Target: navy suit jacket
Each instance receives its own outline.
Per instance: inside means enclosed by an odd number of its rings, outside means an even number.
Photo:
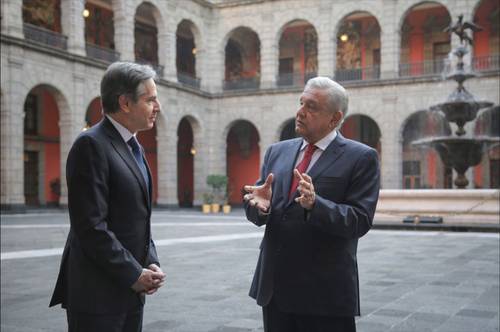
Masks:
[[[66,173],[68,189],[68,205],[71,225],[62,258],[59,275],[51,301],[50,306],[62,303],[63,307],[74,312],[101,314],[122,313],[136,308],[144,303],[144,297],[134,292],[130,287],[138,280],[143,268],[153,263],[159,264],[155,247],[151,237],[150,227],[151,207],[151,181],[148,187],[128,146],[110,121],[105,117],[100,123],[81,134],[74,143],[68,155]]]
[[[284,141],[271,145],[267,151],[257,185],[263,184],[269,173],[274,174],[270,215],[259,215],[257,209],[245,204],[247,218],[258,226],[266,225],[265,233],[260,247],[260,253],[250,292],[250,296],[256,299],[259,305],[266,306],[272,298],[281,311],[300,314],[335,316],[351,316],[360,315],[358,269],[356,256],[358,239],[369,231],[371,227],[378,198],[380,178],[378,156],[375,150],[363,144],[344,138],[339,132],[308,173],[312,178],[316,194],[316,201],[311,211],[307,211],[292,199],[288,198],[294,167],[302,142],[301,138]]]

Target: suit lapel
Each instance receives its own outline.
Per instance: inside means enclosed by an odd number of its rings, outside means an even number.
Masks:
[[[110,139],[112,145],[117,152],[127,165],[134,175],[136,179],[139,183],[145,197],[146,202],[149,208],[150,206],[150,196],[148,192],[146,184],[138,165],[133,156],[127,145],[123,140],[119,133],[110,121],[105,117],[103,120],[103,124]],[[150,168],[147,165],[148,173]]]
[[[302,139],[298,139],[291,142],[291,147],[285,149],[286,151],[290,151],[290,153],[285,152],[285,153],[280,162],[283,166],[283,175],[284,173],[281,189],[281,193],[284,199],[284,200],[288,202],[288,197],[293,175],[293,171],[302,143]]]
[[[311,177],[314,182],[324,170],[330,166],[343,154],[344,150],[345,140],[341,134],[337,131],[337,137],[330,143],[326,149],[321,155],[320,157],[312,167],[308,173]],[[288,193],[291,183],[291,176],[285,181],[287,186],[285,193],[286,194],[285,199],[287,202],[285,209],[289,206],[294,202],[294,198],[297,197],[297,194],[289,199],[288,197]],[[290,155],[294,155],[296,157],[292,160],[295,162],[299,151],[300,145],[299,143],[295,154],[290,153]],[[294,162],[290,169],[289,174],[292,174]],[[292,151],[296,150],[290,149]]]
[[[142,153],[143,151],[143,157],[146,167],[148,175],[149,183],[148,187],[149,191],[149,193],[148,198],[149,198],[148,202],[151,207],[152,199],[152,194],[153,180],[151,170],[149,166],[149,164],[146,157],[146,154],[143,147]]]
[[[338,131],[337,136],[328,146],[317,161],[313,166],[308,173],[311,177],[314,182],[318,176],[327,168],[333,164],[344,152],[345,139],[343,137]]]

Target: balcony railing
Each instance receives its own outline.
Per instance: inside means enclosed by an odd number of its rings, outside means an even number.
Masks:
[[[359,68],[347,69],[335,69],[335,81],[357,81],[376,80],[380,78],[380,66],[376,66],[372,67]]]
[[[137,58],[136,59],[136,63],[149,65],[156,71],[157,75],[159,78],[163,77],[164,70],[164,66],[157,64],[145,59]]]
[[[496,71],[500,70],[500,54],[495,54],[495,55],[476,57],[475,56],[472,60],[472,65],[474,70],[478,72],[492,71]]]
[[[277,77],[277,85],[281,87],[302,87],[306,84],[309,79],[317,76],[317,72],[311,72],[307,73],[280,73]]]
[[[441,74],[445,68],[445,64],[444,59],[439,59],[435,60],[432,60],[420,62],[408,63],[399,63],[399,77],[412,77],[433,76]]]
[[[259,77],[251,77],[249,78],[241,78],[230,80],[225,80],[223,85],[223,89],[226,90],[254,90],[259,88],[260,82]]]
[[[177,78],[179,83],[189,86],[199,89],[200,87],[200,78],[198,78],[189,73],[179,72],[177,72]]]
[[[114,62],[118,60],[120,56],[120,54],[114,50],[112,49],[102,47],[94,44],[88,43],[86,43],[86,52],[87,56],[96,59],[102,60],[108,62]]]
[[[67,37],[59,33],[40,27],[28,23],[24,23],[23,27],[25,39],[37,42],[54,47],[66,50],[67,48]]]

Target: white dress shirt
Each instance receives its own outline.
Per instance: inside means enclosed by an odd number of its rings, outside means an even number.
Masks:
[[[107,115],[105,115],[111,122],[117,130],[124,141],[131,152],[132,152],[132,148],[129,146],[128,141],[134,136],[136,136],[136,134],[132,134],[129,130],[122,125],[111,117]]]
[[[313,154],[311,161],[306,171],[307,174],[326,149],[331,142],[336,138],[337,134],[335,129],[330,132],[330,133],[320,140],[314,144],[317,148]],[[297,168],[298,165],[302,160],[304,156],[306,147],[310,144],[304,139],[294,168]]]

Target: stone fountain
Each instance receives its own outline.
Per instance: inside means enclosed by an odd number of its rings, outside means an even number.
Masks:
[[[440,113],[448,122],[455,123],[458,129],[455,131],[455,135],[425,138],[414,141],[412,144],[418,146],[430,146],[436,150],[445,165],[452,168],[457,172],[454,181],[456,187],[462,189],[467,187],[469,182],[465,175],[469,167],[478,165],[481,161],[483,153],[488,145],[500,141],[498,137],[466,135],[465,124],[476,119],[480,111],[493,105],[490,101],[478,101],[464,86],[464,82],[468,79],[476,76],[472,71],[464,69],[464,56],[469,52],[468,48],[472,44],[472,40],[467,33],[467,29],[476,31],[481,28],[469,22],[462,22],[463,15],[460,15],[457,22],[446,29],[458,35],[461,44],[450,53],[451,60],[448,71],[445,75],[445,79],[457,81],[458,86],[448,97],[446,101],[430,107],[430,111]]]

